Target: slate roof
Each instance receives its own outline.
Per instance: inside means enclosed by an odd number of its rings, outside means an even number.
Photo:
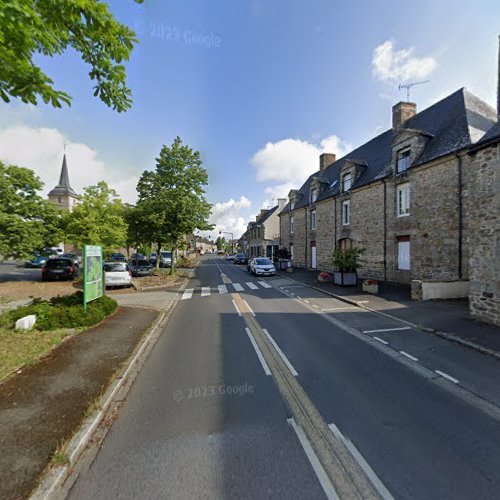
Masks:
[[[476,150],[486,146],[492,143],[500,142],[500,121],[498,121],[474,146],[471,150]]]
[[[271,215],[278,209],[278,204],[270,209],[257,221],[256,222],[257,224],[261,224],[268,220]]]
[[[72,188],[70,184],[66,157],[64,154],[63,161],[59,181],[57,186],[51,190],[48,194],[50,196],[71,196],[77,198],[78,196]]]
[[[454,93],[417,114],[406,122],[401,130],[410,129],[421,131],[429,137],[426,146],[412,166],[420,165],[463,149],[474,143],[492,127],[496,120],[496,113],[492,108],[475,96],[462,88]],[[390,170],[392,155],[392,142],[396,133],[391,128],[367,142],[326,168],[323,172],[316,172],[309,177],[298,191],[299,195],[296,200],[295,209],[309,205],[309,195],[311,183],[314,177],[328,178],[329,187],[321,192],[316,201],[320,201],[339,194],[340,182],[340,170],[347,160],[366,164],[362,173],[352,187],[356,188],[392,174]],[[280,213],[286,212],[290,208],[288,203]]]

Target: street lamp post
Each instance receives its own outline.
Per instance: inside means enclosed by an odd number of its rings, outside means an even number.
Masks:
[[[219,235],[222,234],[226,234],[231,235],[231,251],[233,255],[234,253],[234,237],[232,232],[220,231],[219,230]]]

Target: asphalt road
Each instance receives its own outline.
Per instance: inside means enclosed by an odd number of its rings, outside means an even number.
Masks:
[[[500,489],[500,362],[418,331],[401,327],[401,323],[361,310],[286,279],[251,277],[243,268],[210,256],[203,261],[129,394],[119,416],[90,467],[81,473],[68,496],[75,499],[142,498],[355,498],[368,498],[443,499],[498,498]]]
[[[41,269],[31,268],[18,267],[15,263],[0,263],[0,282],[13,281],[41,281]]]

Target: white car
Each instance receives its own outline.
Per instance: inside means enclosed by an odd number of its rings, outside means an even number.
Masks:
[[[105,278],[104,277],[106,287],[123,286],[132,286],[132,277],[131,272],[127,263],[125,262],[106,262],[103,267]]]
[[[270,259],[262,257],[258,257],[251,260],[249,264],[249,271],[258,276],[262,276],[266,275],[273,276],[277,273],[274,265]]]
[[[235,256],[234,254],[227,254],[226,256],[226,260],[234,260]]]

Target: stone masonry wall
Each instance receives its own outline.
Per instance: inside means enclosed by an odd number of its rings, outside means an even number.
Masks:
[[[470,278],[469,304],[471,315],[477,318],[500,326],[500,144],[482,150],[471,156],[470,172],[466,201],[469,221],[468,238],[470,245],[470,258],[469,262]]]

